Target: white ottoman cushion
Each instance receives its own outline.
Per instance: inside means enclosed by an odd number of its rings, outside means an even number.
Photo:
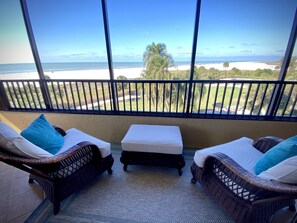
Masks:
[[[70,129],[66,131],[66,135],[64,137],[64,143],[62,147],[57,154],[59,154],[67,150],[77,144],[83,141],[88,141],[94,144],[99,148],[102,158],[104,158],[111,154],[111,148],[110,143],[104,141],[87,134],[77,129],[73,128]]]
[[[173,126],[151,125],[146,125],[134,124],[130,126],[130,127],[127,133],[121,142],[122,147],[123,151],[143,152],[147,152],[169,154],[182,154],[183,148],[183,144],[180,129],[178,126]]]
[[[207,156],[217,152],[223,153],[231,158],[241,166],[250,172],[254,174],[254,167],[256,163],[263,155],[260,151],[253,147],[253,140],[249,138],[245,137],[242,137],[242,138],[223,144],[198,150],[195,153],[194,157],[194,161],[198,166],[202,168],[204,164],[204,162]]]

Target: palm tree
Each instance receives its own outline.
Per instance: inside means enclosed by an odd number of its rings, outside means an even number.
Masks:
[[[143,56],[144,60],[144,64],[146,69],[143,75],[144,79],[155,79],[160,80],[171,79],[171,75],[168,69],[168,68],[173,66],[174,64],[173,60],[171,55],[167,53],[166,45],[161,43],[156,44],[153,42],[152,44],[147,46],[145,52]]]
[[[144,79],[155,80],[168,80],[172,79],[171,74],[168,67],[173,67],[174,63],[171,55],[167,53],[166,45],[161,43],[156,44],[153,42],[152,44],[147,46],[145,51],[143,55],[145,70],[142,75]],[[155,108],[159,110],[169,110],[169,101],[168,97],[170,96],[170,85],[168,84],[164,85],[155,83],[155,84],[146,86],[146,101],[150,101]],[[164,109],[163,104],[165,107]]]

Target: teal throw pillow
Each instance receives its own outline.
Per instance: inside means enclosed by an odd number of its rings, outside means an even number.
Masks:
[[[283,161],[289,158],[297,155],[297,135],[283,141],[272,148],[265,153],[257,162],[255,166],[255,172],[258,176],[262,171],[265,171]]]
[[[59,151],[62,146],[64,142],[64,139],[54,128],[47,120],[43,114],[42,114],[37,118],[25,129],[21,132],[21,135],[29,141],[41,148],[42,148],[50,153],[54,155],[55,154]]]

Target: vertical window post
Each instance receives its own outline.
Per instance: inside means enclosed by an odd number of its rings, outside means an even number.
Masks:
[[[113,66],[112,57],[110,40],[109,29],[108,18],[106,1],[105,0],[101,0],[102,6],[103,19],[104,25],[104,29],[106,46],[108,61],[109,72],[110,74],[111,86],[113,105],[114,111],[118,111],[115,94],[115,84],[114,79]]]
[[[45,78],[38,51],[31,23],[28,11],[26,0],[20,0],[21,7],[24,20],[27,32],[27,33],[31,48],[35,63],[41,82],[40,86],[44,101],[47,110],[51,110],[52,106],[50,104],[50,96],[48,90],[47,85],[45,81],[44,82]]]
[[[195,61],[196,57],[196,53],[198,34],[199,24],[200,14],[201,4],[201,0],[197,0],[196,11],[195,16],[194,33],[192,51],[191,60],[190,75],[189,84],[187,106],[186,114],[188,114],[189,116],[190,111],[192,95],[192,88],[194,76]]]
[[[295,14],[291,31],[290,35],[285,54],[282,66],[279,75],[278,79],[279,83],[276,86],[273,93],[272,98],[267,114],[268,116],[272,117],[276,115],[279,104],[282,97],[281,92],[283,84],[284,81],[286,76],[287,70],[289,66],[291,58],[294,48],[296,40],[297,34],[297,7],[295,13]]]

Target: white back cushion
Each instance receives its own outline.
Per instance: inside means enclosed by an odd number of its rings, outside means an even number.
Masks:
[[[258,176],[264,179],[270,180],[274,180],[279,181],[284,183],[297,184],[297,156],[293,156],[293,157],[287,159],[272,167],[265,171],[261,172]]]
[[[0,144],[1,148],[9,152],[21,157],[30,158],[38,158],[51,157],[54,156],[41,148],[33,144],[20,135],[13,129],[9,126],[2,122],[0,122]]]

